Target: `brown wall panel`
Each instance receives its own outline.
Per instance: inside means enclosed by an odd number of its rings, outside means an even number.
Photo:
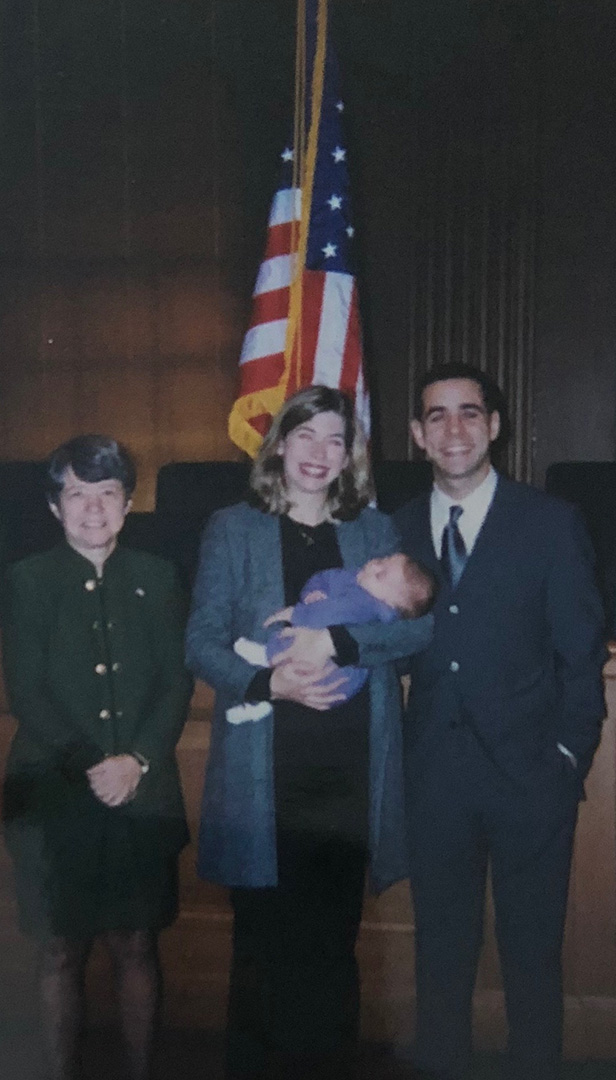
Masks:
[[[238,457],[226,434],[226,419],[235,391],[238,359],[247,310],[246,274],[237,272],[243,261],[243,221],[237,155],[237,122],[229,96],[217,70],[218,0],[171,8],[161,0],[108,0],[95,8],[43,0],[28,0],[14,12],[1,57],[8,94],[2,119],[10,167],[1,187],[0,308],[0,459],[44,457],[58,442],[84,431],[109,431],[128,443],[139,463],[138,509],[152,507],[157,468],[173,459]],[[23,80],[19,93],[14,88],[21,71]]]
[[[61,440],[83,431],[109,431],[126,441],[138,457],[141,475],[139,505],[151,505],[156,471],[166,460],[237,457],[226,436],[226,417],[232,401],[242,330],[236,298],[224,289],[215,271],[190,265],[149,275],[149,280],[123,279],[121,273],[91,273],[36,290],[35,282],[13,290],[12,306],[3,322],[4,348],[14,362],[1,378],[2,456],[8,458],[42,457]]]

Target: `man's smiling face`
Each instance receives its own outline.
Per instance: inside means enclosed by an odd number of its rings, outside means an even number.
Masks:
[[[433,466],[435,479],[439,486],[461,498],[473,491],[487,475],[490,467],[490,446],[500,432],[500,419],[497,411],[488,414],[480,385],[471,379],[455,378],[430,383],[422,394],[422,419],[413,419],[411,426],[413,437]]]

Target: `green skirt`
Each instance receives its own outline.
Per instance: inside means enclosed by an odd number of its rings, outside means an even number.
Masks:
[[[158,930],[171,924],[178,915],[178,853],[183,843],[169,844],[170,827],[177,832],[177,823],[167,823],[152,817],[132,815],[123,808],[110,809],[99,803],[87,790],[74,791],[60,803],[51,790],[38,792],[27,808],[11,797],[10,779],[5,790],[5,831],[7,846],[14,862],[16,890],[21,930],[42,941],[55,935],[81,941],[110,931],[147,929]]]

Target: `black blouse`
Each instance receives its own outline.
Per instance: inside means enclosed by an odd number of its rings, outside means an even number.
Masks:
[[[276,817],[279,831],[322,833],[365,843],[367,835],[368,766],[369,762],[369,693],[368,684],[349,701],[323,712],[289,701],[274,701],[274,753]],[[298,602],[300,593],[310,576],[319,571],[342,566],[335,526],[328,522],[312,527],[297,523],[284,515],[280,520],[285,603],[290,606]]]

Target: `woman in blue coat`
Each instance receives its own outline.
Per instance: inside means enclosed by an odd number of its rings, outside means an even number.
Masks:
[[[377,892],[406,875],[401,762],[400,693],[393,662],[427,645],[431,635],[431,618],[326,630],[295,628],[288,630],[289,647],[275,668],[257,670],[233,651],[233,641],[242,636],[265,642],[265,619],[296,601],[306,581],[315,572],[337,566],[359,569],[368,559],[397,551],[397,539],[388,518],[367,506],[372,494],[365,450],[349,399],[338,391],[318,386],[299,391],[284,404],[264,441],[252,472],[250,501],[216,513],[205,532],[187,636],[188,668],[216,689],[215,713],[203,804],[198,871],[204,878],[230,886],[235,919],[227,1041],[227,1078],[264,1076],[276,1066],[286,1075],[351,1077],[358,1031],[359,993],[354,949],[359,926],[366,867]],[[371,670],[369,682],[359,695],[344,703],[335,665],[358,664]],[[234,725],[225,716],[234,705],[271,700],[274,712],[254,709],[255,719]]]

